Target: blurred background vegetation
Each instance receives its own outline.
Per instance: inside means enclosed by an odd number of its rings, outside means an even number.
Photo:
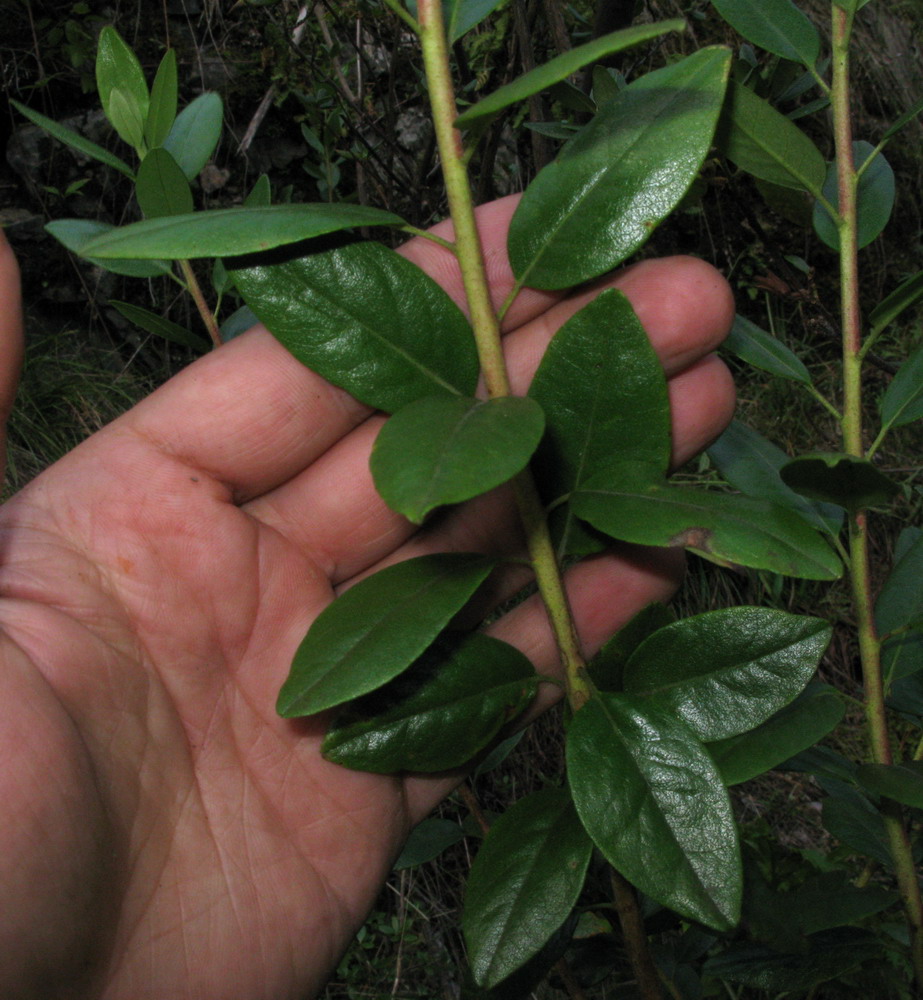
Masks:
[[[432,132],[419,99],[422,71],[413,40],[379,0],[237,0],[58,2],[0,0],[0,65],[3,93],[115,150],[118,144],[99,111],[93,69],[98,31],[111,22],[137,52],[150,78],[168,45],[179,55],[182,106],[204,90],[218,90],[226,105],[226,131],[214,159],[199,176],[197,202],[202,208],[238,205],[261,173],[270,176],[274,201],[354,201],[390,209],[423,227],[445,215]],[[11,428],[9,493],[193,358],[193,352],[136,330],[108,302],[131,301],[195,329],[195,312],[168,281],[119,278],[76,260],[42,229],[52,219],[76,216],[120,224],[138,217],[126,179],[74,154],[22,119],[5,100],[0,109],[0,220],[21,260],[27,309],[28,352],[19,403]],[[691,253],[713,262],[732,280],[740,313],[789,344],[805,360],[820,391],[837,399],[838,299],[835,256],[814,237],[802,202],[769,198],[718,158],[709,160],[681,210],[655,233],[644,255]],[[457,928],[462,888],[480,826],[523,794],[555,780],[563,765],[557,731],[540,723],[525,735],[502,767],[476,776],[441,809],[445,839],[458,841],[432,862],[395,871],[363,931],[327,989],[326,998],[453,998],[478,995],[465,985],[463,948]],[[566,48],[637,21],[686,17],[688,33],[619,55],[607,68],[616,84],[707,44],[727,44],[764,76],[764,88],[779,95],[794,81],[790,65],[758,61],[702,0],[510,0],[454,48],[460,97],[471,102]],[[887,125],[923,94],[923,2],[873,0],[859,13],[855,77],[855,136],[875,142]],[[835,844],[820,822],[819,789],[804,773],[778,771],[733,790],[745,841],[761,866],[798,883],[798,869],[832,857],[849,866],[850,851]],[[589,72],[508,112],[493,126],[471,167],[479,202],[521,190],[592,111]],[[883,238],[863,252],[863,301],[870,309],[923,261],[922,126],[915,121],[888,146],[888,158],[897,176],[897,206]],[[759,573],[730,574],[695,560],[678,603],[683,614],[736,603],[769,604],[849,625],[847,596],[836,589]],[[567,958],[542,986],[508,996],[616,998],[635,995],[603,906],[609,892],[603,883],[587,909]],[[836,429],[806,394],[754,371],[740,368],[740,416],[790,453],[837,448]],[[880,463],[908,483],[901,501],[878,525],[877,543],[883,564],[902,525],[923,523],[920,423],[893,433]],[[880,346],[870,378],[870,407],[920,331],[913,314]],[[848,628],[839,631],[821,670],[841,691],[855,693],[859,682]],[[898,995],[879,971],[853,971],[828,983],[814,997]],[[810,95],[794,98],[786,108],[830,156],[826,110],[810,111]],[[773,993],[705,979],[698,995],[763,998]],[[856,714],[837,732],[838,750],[855,757],[862,723]],[[680,473],[692,480],[717,478],[707,455]],[[799,3],[824,31],[828,7],[818,0]],[[677,938],[664,935],[661,960],[676,961]],[[686,935],[683,945],[691,954],[704,945]]]

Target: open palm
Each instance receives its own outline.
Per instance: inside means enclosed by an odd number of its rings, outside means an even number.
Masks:
[[[341,588],[381,565],[431,550],[517,552],[520,544],[508,498],[501,489],[418,531],[384,506],[371,484],[367,458],[381,419],[295,362],[264,330],[256,329],[199,361],[39,477],[0,511],[0,996],[11,997],[81,996],[266,1000],[303,997],[319,989],[370,906],[406,834],[453,785],[454,776],[392,778],[351,772],[327,763],[318,754],[327,719],[282,720],[273,712],[276,694],[306,628]],[[631,297],[670,375],[676,459],[683,462],[721,430],[734,400],[727,372],[710,353],[728,327],[731,307],[725,284],[706,264],[685,258],[636,266],[613,279]],[[570,594],[588,653],[644,603],[669,596],[682,566],[676,553],[625,548],[576,566],[569,578]],[[597,288],[569,298],[526,292],[508,316],[508,355],[517,390],[523,391],[550,335]],[[539,606],[531,600],[494,625],[491,631],[523,649],[542,670],[554,670],[555,655]],[[502,249],[511,200],[480,210],[496,299],[503,300],[511,283]],[[404,249],[460,299],[452,258],[436,245],[418,240]],[[5,349],[14,353],[15,301],[10,260],[0,250],[7,299]],[[490,595],[500,601],[519,581],[499,578]]]

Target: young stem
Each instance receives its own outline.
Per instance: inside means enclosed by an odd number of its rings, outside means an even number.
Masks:
[[[440,0],[419,0],[418,7],[421,46],[435,132],[455,235],[455,248],[469,307],[470,317],[486,387],[490,398],[508,396],[511,390],[501,342],[500,323],[491,299],[466,166],[461,134],[454,126],[457,112]],[[589,697],[589,690],[582,674],[585,665],[548,529],[544,509],[530,473],[526,470],[513,481],[517,504],[524,529],[532,566],[564,666],[569,701],[576,711]]]
[[[862,425],[862,331],[858,297],[857,178],[852,155],[852,135],[849,102],[849,43],[853,18],[845,10],[833,4],[833,77],[832,102],[838,175],[841,303],[843,350],[844,401],[842,426],[844,451],[859,458],[864,456]],[[867,513],[863,509],[849,519],[849,563],[863,676],[870,756],[875,763],[889,764],[893,761],[887,721],[881,659],[881,645],[874,622],[868,539]],[[923,986],[923,906],[908,834],[899,805],[885,798],[881,806],[897,880],[911,932],[911,955],[918,986]]]
[[[215,318],[206,301],[200,285],[188,260],[179,260],[178,263],[186,282],[186,286],[194,301],[200,316],[207,329],[214,347],[220,347],[222,342],[219,329]]]

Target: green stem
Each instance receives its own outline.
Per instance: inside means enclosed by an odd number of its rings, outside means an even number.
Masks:
[[[850,108],[849,51],[852,16],[833,4],[833,80],[832,103],[838,175],[841,301],[844,381],[843,438],[844,451],[858,457],[864,457],[862,415],[862,332],[859,304],[857,221],[857,180],[853,160]],[[893,763],[886,712],[881,659],[881,644],[875,627],[866,511],[860,511],[850,518],[849,543],[851,582],[863,676],[870,757],[876,763]],[[911,956],[918,986],[923,986],[923,906],[909,838],[899,804],[884,798],[880,809],[886,827],[895,873],[907,916],[911,937]]]
[[[214,347],[220,347],[222,342],[219,329],[215,318],[206,301],[200,285],[188,260],[177,260],[184,277],[187,288],[194,301],[200,316],[205,324]]]
[[[491,398],[511,395],[511,389],[501,342],[500,322],[492,302],[465,161],[461,134],[454,126],[457,113],[440,0],[418,0],[421,46],[435,132],[455,235],[455,248],[468,303],[471,322],[487,392]],[[564,668],[569,701],[576,711],[589,697],[589,690],[581,673],[585,665],[550,536],[544,509],[530,473],[527,469],[513,480],[516,499],[537,584],[546,608]]]

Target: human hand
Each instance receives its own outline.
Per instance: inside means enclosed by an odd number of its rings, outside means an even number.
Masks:
[[[452,788],[457,776],[383,776],[347,771],[322,760],[319,749],[328,719],[283,720],[274,713],[276,695],[306,628],[339,590],[382,565],[433,550],[516,552],[521,545],[507,491],[493,491],[419,532],[385,507],[372,486],[367,457],[382,419],[298,364],[265,330],[255,329],[200,360],[36,479],[0,511],[0,802],[0,996],[15,997],[200,998],[204,1000],[283,1000],[318,991],[363,919],[409,830]],[[675,461],[681,464],[718,434],[729,417],[734,398],[727,370],[711,353],[729,326],[733,310],[724,280],[701,261],[682,258],[640,264],[573,297],[526,291],[507,316],[507,349],[515,390],[524,391],[550,334],[598,288],[616,284],[631,298],[670,376]],[[640,606],[670,597],[682,571],[679,553],[624,546],[572,568],[567,584],[581,635],[590,654]],[[490,627],[490,632],[520,647],[543,673],[556,669],[554,646],[538,603],[530,599]],[[494,295],[501,302],[512,284],[503,248],[514,201],[507,199],[479,211]],[[418,239],[403,251],[462,299],[454,261],[441,248]],[[499,601],[513,582],[500,580],[494,592]]]

